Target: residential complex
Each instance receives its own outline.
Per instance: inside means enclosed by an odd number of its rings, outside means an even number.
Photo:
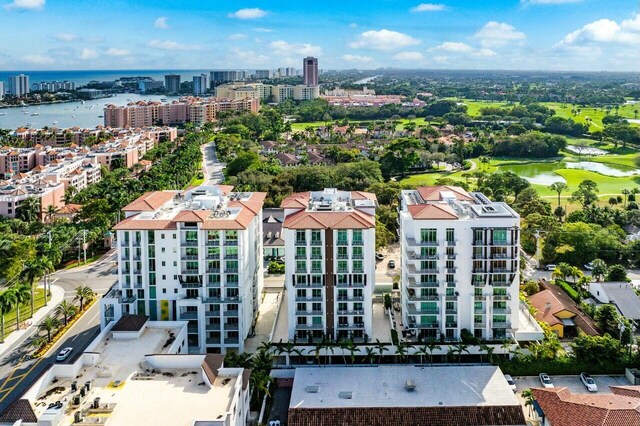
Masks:
[[[8,94],[17,97],[22,97],[28,94],[30,90],[29,76],[22,74],[18,74],[20,75],[10,76],[8,80]]]
[[[285,283],[288,294],[288,336],[290,340],[306,342],[318,339],[341,339],[368,340],[372,335],[372,296],[375,285],[375,212],[378,204],[375,195],[369,193],[342,191],[334,189],[320,191],[297,193],[286,198],[281,205],[284,210],[284,220],[282,234],[285,244]]]
[[[5,93],[5,86],[4,82],[0,82],[0,99],[1,101],[4,97]]]
[[[55,147],[60,146],[67,147],[73,144],[80,145],[92,145],[99,141],[116,141],[120,139],[127,139],[135,141],[145,139],[150,139],[157,143],[163,141],[174,141],[177,137],[177,131],[176,127],[158,126],[139,127],[134,129],[126,128],[109,128],[98,126],[93,129],[88,129],[77,127],[62,129],[52,127],[44,129],[18,128],[11,135],[17,137],[23,140],[28,144],[32,146],[39,145]]]
[[[211,98],[186,97],[170,103],[152,102],[138,102],[129,104],[125,106],[107,105],[104,110],[104,120],[105,126],[118,128],[135,127],[147,127],[159,124],[181,124],[189,122],[199,125],[216,120],[217,114],[221,111],[236,111],[250,113],[258,113],[260,106],[259,100],[246,98],[234,100]]]
[[[46,82],[42,81],[37,83],[33,83],[31,86],[31,91],[40,91],[55,92],[71,90],[72,91],[76,89],[76,83],[66,80],[64,81],[58,81]]]
[[[164,89],[164,82],[155,80],[141,80],[138,84],[138,89],[143,93],[145,93],[151,91]]]
[[[215,87],[216,97],[230,99],[262,99],[278,103],[287,99],[300,100],[311,100],[320,97],[319,86],[295,85],[271,85],[260,83],[246,83],[235,82],[221,85]]]
[[[411,100],[407,100],[404,96],[394,95],[357,94],[333,95],[326,95],[326,94],[321,96],[332,106],[353,107],[379,107],[391,104],[400,105],[406,108],[420,108],[425,106],[427,102],[417,99]]]
[[[227,368],[221,355],[186,355],[187,322],[150,321],[147,317],[129,315],[112,324],[95,338],[81,354],[71,362],[49,363],[37,380],[28,386],[26,391],[0,415],[0,424],[64,426],[71,425],[178,425],[245,426],[248,420],[250,396],[249,381],[250,371],[240,368]]]
[[[242,70],[222,70],[218,71],[210,71],[210,83],[212,88],[220,84],[235,81],[239,81],[243,80],[247,78],[247,72]]]
[[[265,193],[235,193],[230,186],[202,186],[185,192],[173,191],[154,192],[145,194],[124,208],[125,219],[116,225],[118,244],[118,285],[102,299],[102,328],[126,314],[149,315],[152,320],[173,321],[188,321],[188,348],[191,353],[224,353],[229,350],[244,351],[244,339],[249,335],[258,307],[263,280],[262,251],[262,208]]]
[[[477,338],[493,340],[511,337],[518,328],[519,314],[519,258],[520,216],[504,202],[492,202],[481,193],[469,193],[460,187],[450,186],[435,186],[401,191],[399,213],[401,256],[402,323],[410,335],[430,339],[460,339],[462,329],[468,330]]]
[[[175,94],[179,93],[180,89],[181,81],[181,76],[177,74],[168,74],[170,75],[165,75],[165,88],[167,93],[171,94]]]

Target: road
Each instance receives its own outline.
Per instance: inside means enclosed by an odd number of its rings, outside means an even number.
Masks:
[[[218,161],[215,149],[215,142],[211,142],[202,146],[203,158],[203,163],[204,185],[211,184],[219,184],[223,182],[224,178],[223,171],[225,167],[225,164]]]
[[[64,338],[57,342],[49,352],[49,356],[35,360],[29,358],[29,353],[32,352],[31,342],[38,331],[36,325],[18,341],[13,344],[11,348],[0,361],[0,414],[4,411],[10,403],[22,395],[35,380],[53,363],[60,348],[70,347],[74,349],[72,357],[66,362],[70,362],[82,353],[88,345],[99,332],[100,322],[100,305],[97,301],[70,329]],[[52,283],[63,288],[65,292],[64,298],[70,302],[75,298],[75,289],[82,284],[90,287],[101,297],[116,282],[115,250],[93,264],[86,266],[57,272],[51,275]]]

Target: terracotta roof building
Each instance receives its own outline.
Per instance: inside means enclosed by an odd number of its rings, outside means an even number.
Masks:
[[[518,300],[520,216],[505,203],[492,202],[481,193],[470,193],[458,186],[440,185],[401,191],[399,215],[401,254],[402,321],[409,336],[436,339],[443,335],[447,338],[458,339],[462,329],[467,329],[480,339],[502,339],[514,336],[518,329],[520,308]]]
[[[526,425],[522,409],[499,368],[491,366],[465,367],[435,367],[418,368],[411,366],[380,366],[371,368],[343,367],[311,368],[296,369],[288,415],[288,426],[344,425],[359,426],[383,426],[387,425],[416,426],[426,425],[443,426],[506,425],[515,426]]]
[[[103,298],[102,327],[126,314],[148,315],[151,320],[189,320],[189,350],[195,353],[213,352],[224,353],[230,349],[242,351],[253,320],[257,313],[263,278],[262,255],[262,209],[265,193],[232,192],[232,186],[201,186],[184,191],[159,191],[144,194],[123,209],[125,218],[115,226],[118,241],[119,279],[116,292],[109,298]]]
[[[375,212],[378,204],[375,195],[361,192],[340,191],[336,189],[292,194],[281,203],[284,213],[283,234],[287,256],[285,260],[286,284],[288,292],[288,339],[352,338],[358,341],[372,335],[372,296],[375,285]]]
[[[537,404],[540,408],[540,414],[543,419],[543,425],[548,426],[627,426],[640,425],[640,397],[626,395],[620,392],[618,388],[611,387],[614,394],[574,394],[567,388],[539,389],[532,389]]]

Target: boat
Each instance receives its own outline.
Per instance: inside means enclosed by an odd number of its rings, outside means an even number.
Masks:
[[[72,115],[72,118],[75,118],[75,115]]]
[[[98,118],[103,118],[104,116],[103,115],[99,115]]]
[[[53,121],[52,124],[54,125],[58,124],[58,121]]]
[[[167,100],[167,98],[161,98],[160,101],[162,102],[166,102]]]
[[[6,113],[0,113],[0,116],[6,116]]]
[[[37,116],[41,115],[37,112],[35,112],[30,115],[32,116]]]

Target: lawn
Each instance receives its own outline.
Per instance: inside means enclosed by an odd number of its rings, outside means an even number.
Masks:
[[[17,311],[14,309],[5,315],[5,338],[11,332],[15,331],[16,321],[16,317]],[[44,306],[44,289],[40,288],[35,288],[35,309],[36,311]],[[21,305],[20,310],[20,322],[24,322],[30,317],[31,307],[30,300],[25,304]]]

